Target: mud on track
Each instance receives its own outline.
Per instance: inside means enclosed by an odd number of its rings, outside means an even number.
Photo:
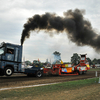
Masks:
[[[64,82],[68,81],[77,80],[89,78],[95,77],[95,71],[88,71],[86,74],[82,75],[68,76],[44,76],[40,78],[34,77],[27,77],[26,75],[22,74],[15,74],[9,77],[4,76],[0,76],[0,88],[12,87],[19,86],[33,85],[42,84],[48,83],[59,82]],[[98,77],[100,75],[100,71],[98,71]]]

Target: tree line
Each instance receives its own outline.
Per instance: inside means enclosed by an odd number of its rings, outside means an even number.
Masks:
[[[80,60],[80,56],[76,53],[73,53],[73,54],[71,58],[71,63],[73,64],[74,62],[75,65],[79,64]],[[95,58],[92,60],[88,57],[86,58],[89,63],[89,65],[100,64],[100,59],[97,59]],[[36,60],[34,60],[31,64],[31,61],[25,61],[26,65],[32,65],[32,63],[40,63],[40,61]],[[60,56],[62,54],[56,51],[52,54],[59,56],[58,55]],[[44,63],[42,64],[44,64],[48,63],[46,62]],[[60,60],[61,60],[61,59],[60,58]]]

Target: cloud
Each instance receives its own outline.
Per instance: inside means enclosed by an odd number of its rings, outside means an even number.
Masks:
[[[96,28],[96,31],[98,28],[98,33],[100,32],[99,25],[100,27],[99,21],[100,23],[100,10],[99,12],[100,7],[100,5],[99,7],[100,1],[98,0],[86,0],[88,1],[82,0],[41,0],[0,0],[0,38],[0,42],[5,41],[5,42],[9,42],[17,44],[20,44],[21,33],[22,33],[24,22],[25,24],[27,20],[30,16],[31,17],[36,14],[43,14],[46,12],[54,12],[58,14],[59,15],[63,15],[63,12],[68,10],[71,9],[79,8],[80,9],[85,9],[86,11],[85,18],[86,18],[90,21],[91,21],[93,28]],[[40,58],[41,61],[45,61],[45,59],[50,58],[55,50],[60,52],[61,54],[62,60],[66,61],[70,61],[70,57],[74,54],[72,53],[87,53],[87,56],[93,59],[95,57],[99,58],[99,54],[94,51],[91,47],[87,46],[79,47],[70,41],[69,40],[65,34],[61,35],[63,34],[56,35],[53,37],[49,37],[45,32],[41,31],[37,34],[35,31],[34,34],[35,35],[31,35],[30,38],[25,41],[23,48],[23,57],[24,55],[26,59],[32,60]]]

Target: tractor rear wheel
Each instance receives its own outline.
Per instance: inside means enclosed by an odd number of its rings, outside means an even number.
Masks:
[[[38,77],[39,78],[43,76],[43,72],[39,70],[39,71],[36,72],[36,77]]]
[[[82,75],[82,71],[79,71],[79,75]]]

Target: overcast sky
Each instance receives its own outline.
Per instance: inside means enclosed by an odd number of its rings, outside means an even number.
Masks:
[[[23,26],[27,21],[27,19],[35,15],[36,14],[43,14],[46,12],[55,13],[60,16],[63,16],[63,12],[64,12],[70,9],[75,10],[76,8],[85,10],[85,14],[84,17],[91,22],[92,26],[99,35],[100,33],[100,0],[0,0],[0,42],[8,42],[16,44],[20,44],[21,34],[22,34]],[[25,60],[29,60],[32,61],[39,58],[41,62],[46,61],[47,58],[49,60],[53,58],[53,52],[56,51],[60,52],[62,60],[68,62],[73,54],[74,53],[82,54],[87,53],[87,57],[90,57],[91,59],[96,58],[100,58],[100,54],[98,53],[92,48],[88,46],[76,46],[76,44],[70,41],[65,33],[57,35],[58,34],[53,35],[53,37],[51,37],[43,31],[39,31],[38,34],[36,31],[32,31],[30,37],[31,38],[26,39],[23,46],[23,57],[25,57]]]

